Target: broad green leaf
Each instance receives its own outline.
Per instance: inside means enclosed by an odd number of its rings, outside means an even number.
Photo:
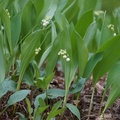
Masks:
[[[34,4],[37,16],[39,16],[39,15],[41,12],[44,6],[44,0],[40,1],[38,0],[34,0]]]
[[[51,74],[42,80],[38,79],[36,85],[38,88],[42,88],[43,90],[47,89],[47,88],[52,80],[53,80],[54,76],[54,73]]]
[[[33,27],[34,27],[37,20],[35,12],[35,7],[34,9],[33,1],[29,0],[26,5],[23,11],[22,16],[22,32],[21,30],[22,37],[23,37],[29,33],[29,32],[33,31]]]
[[[51,112],[50,110],[51,113],[56,111],[61,105],[62,104],[62,100],[58,101],[57,104],[56,102],[52,108]]]
[[[78,81],[74,84],[72,84],[72,87],[69,92],[70,94],[74,94],[81,91],[84,86],[85,80],[85,78],[80,78],[82,79],[78,79]]]
[[[25,40],[22,45],[21,58],[21,62],[20,75],[20,79],[22,79],[24,73],[28,65],[34,57],[35,55],[35,49],[39,47],[40,46],[41,32],[42,31],[36,31],[34,32],[28,36]]]
[[[39,103],[40,107],[42,107],[46,106],[45,101],[40,97],[39,99]]]
[[[84,39],[86,45],[87,45],[89,52],[95,52],[96,51],[98,46],[97,47],[97,42],[95,38],[95,37],[97,30],[97,26],[96,22],[94,22],[91,24],[90,25],[87,30],[83,39]]]
[[[67,5],[68,0],[61,0],[58,2],[58,6],[57,10],[62,11],[65,7],[66,3]]]
[[[16,112],[17,115],[19,115],[19,120],[27,120],[23,114],[19,112]]]
[[[42,55],[40,60],[39,63],[38,67],[40,68],[48,56],[51,50],[52,46],[49,46],[44,52]]]
[[[49,98],[53,98],[62,97],[65,95],[65,90],[59,89],[58,89],[52,88],[54,89],[49,89],[47,92]]]
[[[57,109],[61,106],[62,102],[63,101],[58,101],[53,107],[49,114],[47,118],[47,120],[49,120],[59,114],[65,110],[63,109],[59,109],[59,110]]]
[[[7,107],[12,105],[24,99],[27,95],[28,94],[30,93],[30,90],[21,90],[19,91],[18,91],[11,95],[7,103]]]
[[[99,0],[92,0],[92,2],[88,0],[80,0],[79,3],[81,6],[80,16],[85,12],[92,9],[93,10],[97,10],[95,9],[100,10],[101,8],[101,3],[103,3]],[[82,3],[81,4],[81,2],[82,2]]]
[[[77,107],[76,106],[69,103],[66,104],[66,105],[69,110],[80,120],[80,113]]]
[[[55,24],[52,22],[51,25],[52,29],[51,27],[52,31],[52,45],[57,36],[57,33]]]
[[[7,39],[8,47],[9,52],[12,52],[13,51],[12,47],[11,36],[11,28],[10,19],[6,11],[2,9],[0,12],[0,16],[2,20],[3,24],[6,34]]]
[[[25,7],[29,1],[30,0],[18,0],[18,3],[20,7],[21,11],[23,11]]]
[[[58,5],[58,0],[51,0],[47,1],[49,0],[44,0],[44,6],[38,18],[38,22],[37,20],[38,24],[41,24],[41,20],[45,18],[46,17],[50,17],[52,20],[52,18],[54,15]]]
[[[48,106],[38,107],[36,117],[38,113],[38,115],[39,115],[46,110],[49,106],[47,105]]]
[[[119,72],[120,68],[120,62],[117,62],[110,70],[108,73],[107,79],[106,82],[106,87],[105,88],[106,90],[111,86],[119,82],[119,78],[120,76]]]
[[[55,120],[54,117],[64,112],[65,109],[59,109],[53,112],[50,112],[47,118],[47,120],[52,120],[50,119]]]
[[[78,0],[72,0],[74,1],[69,1],[69,6],[67,7],[66,8],[63,12],[65,15],[68,21],[71,22],[72,21],[73,22],[75,18],[75,23],[77,20],[77,16],[79,11]]]
[[[48,7],[49,8],[48,11],[45,16],[50,16],[51,19],[53,17],[55,12],[57,8],[58,2],[58,0],[51,0],[50,8]],[[48,0],[47,1],[48,3]]]
[[[105,95],[107,91],[110,87],[116,86],[116,90],[117,89],[120,79],[119,71],[120,67],[120,62],[117,62],[110,70],[108,74],[107,81],[106,79],[106,84],[103,96],[105,96]],[[109,96],[109,100],[110,99],[112,99],[111,102],[108,100],[110,102],[106,103],[110,105],[107,106],[106,106],[105,110],[108,106],[111,106],[113,103],[117,98],[110,98],[112,96]],[[118,98],[119,97],[118,93],[119,95],[119,89],[118,91],[116,91],[115,95],[116,93]],[[113,88],[111,90],[115,90]],[[112,91],[109,93],[114,92]]]
[[[88,27],[93,21],[93,12],[94,11],[90,10],[86,12],[85,12],[80,18],[75,26],[75,29],[78,34],[83,38],[86,32]]]
[[[5,76],[5,63],[4,60],[5,62],[4,57],[3,50],[2,46],[1,37],[0,38],[0,83],[4,80]]]
[[[44,79],[43,82],[44,80],[47,87],[53,79],[54,77],[54,73],[51,74]]]
[[[10,80],[4,80],[4,81],[0,83],[0,98],[4,95],[9,91],[15,92],[16,88],[16,83],[14,81]]]
[[[106,103],[106,105],[103,112],[105,112],[106,109],[112,105],[115,101],[117,99],[120,97],[120,83],[119,85],[120,77],[119,80],[117,80],[115,84],[114,83],[110,91],[110,93],[108,99]],[[114,77],[113,75],[113,79],[114,81]]]
[[[44,94],[39,94],[35,99],[34,103],[35,107],[35,112],[40,104],[39,98],[40,99],[45,100],[46,96],[46,93],[42,93]]]
[[[88,50],[83,40],[79,34],[78,35],[77,31],[74,31],[73,34],[73,40],[75,40],[77,45],[76,44],[78,54],[79,68],[80,75],[82,78],[84,71],[88,58]]]
[[[11,19],[11,32],[12,40],[12,44],[13,48],[15,48],[19,39],[20,34],[21,30],[21,17],[22,13],[21,12],[17,14]]]
[[[104,16],[104,20],[102,26],[101,33],[99,46],[100,46],[106,42],[108,40],[113,37],[113,31],[109,28],[108,27],[107,23],[105,19],[105,14]]]
[[[86,65],[83,76],[84,78],[88,78],[93,71],[98,62],[102,59],[103,55],[102,53],[97,53],[93,55],[89,60]]]
[[[53,71],[55,67],[56,63],[58,59],[58,53],[60,49],[61,49],[59,43],[60,45],[60,42],[63,38],[63,34],[65,33],[61,32],[56,38],[56,39],[53,44],[52,48],[47,61],[48,61],[50,62],[47,62],[46,69],[46,76],[50,75]],[[58,45],[59,45],[59,46],[58,47]]]
[[[10,7],[10,6],[13,2],[15,0],[1,0],[0,3],[0,9],[3,8],[5,9]]]
[[[60,13],[60,11],[56,11],[55,15],[55,19],[57,23],[58,27],[56,27],[60,29],[60,31],[61,31],[65,30],[67,26],[68,28],[69,24],[64,14]]]
[[[44,91],[47,87],[45,81],[44,81],[40,79],[38,79],[36,83],[36,85],[37,87],[43,89]]]
[[[34,76],[33,71],[31,63],[26,69],[24,75],[23,76],[23,80],[26,84],[30,85],[34,85]]]
[[[102,52],[103,52],[103,59],[98,63],[94,69],[93,74],[94,80],[94,84],[96,84],[96,83],[99,79],[99,78],[105,74],[117,61],[120,57],[120,51],[119,53],[120,49],[120,46],[119,48],[120,42],[120,35],[119,35],[115,37],[113,37],[113,38],[109,40],[98,49],[97,53]]]

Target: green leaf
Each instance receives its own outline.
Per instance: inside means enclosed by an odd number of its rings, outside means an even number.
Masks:
[[[53,118],[58,115],[62,113],[65,109],[60,109],[53,112],[50,112],[47,118],[47,120],[52,120],[50,119],[55,120]]]
[[[37,16],[39,16],[39,15],[41,12],[44,6],[44,0],[43,0],[39,2],[39,0],[34,0],[34,4]]]
[[[0,94],[0,98],[4,95],[9,91],[15,92],[16,88],[16,83],[14,81],[10,80],[4,80],[4,81],[0,83],[0,92],[1,90]]]
[[[55,111],[61,106],[62,102],[62,100],[59,101],[53,106],[51,111],[49,112],[51,113]]]
[[[74,94],[81,91],[84,86],[85,80],[86,82],[85,78],[81,78],[74,84],[72,84],[72,87],[69,92],[70,94]]]
[[[21,20],[22,12],[21,12],[17,14],[11,19],[11,32],[12,40],[12,44],[13,48],[15,48],[19,39],[20,34],[21,30]]]
[[[51,74],[47,77],[42,80],[38,79],[36,85],[38,88],[42,88],[43,90],[47,89],[48,86],[53,79],[54,77],[54,73]]]
[[[77,20],[77,16],[79,11],[78,0],[74,0],[72,1],[68,1],[69,6],[67,6],[63,12],[64,13],[66,17],[69,22],[73,22],[75,18],[75,23]]]
[[[42,79],[37,79],[36,87],[37,85],[37,87],[42,89],[45,90],[46,88],[46,86],[45,81],[41,80]]]
[[[93,55],[89,60],[86,65],[83,76],[84,78],[88,78],[93,71],[93,70],[99,61],[102,59],[103,55],[102,53],[97,53]]]
[[[48,56],[51,50],[52,46],[49,46],[44,52],[42,55],[40,60],[39,63],[38,67],[40,68]]]
[[[9,52],[10,52],[14,51],[12,49],[11,34],[11,28],[10,19],[6,11],[2,9],[0,12],[0,16],[2,20],[3,24],[6,34],[7,38],[8,48]]]
[[[61,106],[62,102],[62,101],[63,100],[59,101],[54,105],[47,118],[47,120],[49,120],[59,114],[65,110],[63,109],[59,109],[59,110],[57,109]]]
[[[31,63],[26,69],[24,75],[23,76],[23,80],[26,84],[30,85],[34,85],[34,76],[33,71]]]
[[[46,76],[49,76],[50,74],[53,73],[53,70],[54,70],[55,66],[58,59],[58,53],[60,49],[60,45],[59,44],[60,44],[60,42],[63,39],[63,35],[65,33],[62,32],[57,36],[56,40],[54,41],[50,54],[49,53],[48,60],[47,61],[49,61],[49,62],[47,62],[47,65],[46,65]],[[55,61],[53,62],[53,61]],[[58,45],[59,45],[59,46]],[[51,64],[52,63],[52,64]]]
[[[78,55],[79,65],[79,69],[80,75],[82,78],[84,71],[88,58],[88,50],[83,40],[79,34],[75,31],[73,33],[73,37],[74,39],[72,40],[76,40],[76,42],[77,46],[76,44]]]
[[[1,37],[0,40],[0,83],[4,80],[5,76],[5,65],[4,60],[3,47],[2,49]]]
[[[55,40],[57,36],[56,26],[55,25],[53,21],[51,24],[52,29],[51,27],[52,33],[52,45]]]
[[[103,112],[105,112],[106,109],[112,105],[115,101],[117,99],[120,97],[120,84],[119,83],[120,79],[118,80],[117,80],[115,84],[114,83],[110,91],[108,99],[106,103],[106,105]],[[114,78],[114,77],[115,76],[111,77]],[[113,80],[114,80],[114,79],[113,78]]]
[[[36,31],[34,32],[28,36],[25,40],[22,45],[21,58],[21,62],[20,75],[20,79],[22,79],[24,73],[28,65],[34,57],[35,55],[35,49],[39,47],[40,45],[41,31]]]
[[[97,30],[97,26],[96,22],[94,22],[91,24],[90,25],[87,30],[83,39],[84,39],[86,45],[87,45],[89,52],[95,52],[96,51],[98,46],[97,47],[97,42],[95,38],[95,37]]]
[[[71,104],[67,103],[66,105],[69,110],[80,120],[80,113],[77,107]]]
[[[44,106],[42,107],[38,107],[37,112],[38,116],[39,115],[46,110],[49,106]],[[36,116],[37,116],[37,115],[36,114]]]
[[[106,81],[106,85],[105,89],[107,90],[108,88],[114,84],[117,84],[119,81],[120,73],[119,75],[120,66],[120,62],[117,62],[110,70],[108,73],[107,80]]]
[[[23,114],[19,112],[16,112],[17,115],[19,115],[19,120],[27,120]]]
[[[88,27],[93,21],[93,12],[94,11],[90,10],[86,12],[85,12],[80,18],[75,26],[75,29],[78,34],[83,38],[86,32]]]
[[[46,17],[50,17],[52,20],[52,18],[54,15],[57,8],[58,2],[58,0],[51,0],[47,1],[49,0],[44,0],[44,6],[40,14],[39,15],[38,20],[38,24],[42,24],[41,23],[40,21]]]
[[[7,107],[8,107],[24,99],[27,95],[28,94],[30,93],[30,90],[21,90],[19,91],[18,91],[11,95],[7,103]]]
[[[33,31],[33,27],[34,27],[37,20],[37,19],[34,6],[33,3],[33,1],[31,0],[29,0],[26,5],[23,11],[22,16],[22,29],[21,33],[22,37],[23,37],[29,33],[29,32]]]
[[[18,3],[20,7],[21,11],[23,11],[29,0],[19,0]]]
[[[45,101],[40,97],[39,99],[39,103],[40,107],[42,107],[46,106]]]
[[[110,28],[109,29],[105,18],[105,14],[104,16],[104,19],[101,30],[101,33],[99,46],[100,46],[106,42],[108,40],[113,37],[113,32]]]
[[[64,14],[60,13],[60,11],[56,11],[55,15],[55,19],[57,23],[58,27],[60,30],[61,31],[65,30],[67,26],[68,28],[69,24]]]
[[[54,77],[54,73],[51,74],[46,78],[42,81],[45,81],[46,86],[48,86],[53,79]]]
[[[105,107],[104,110],[104,111],[115,102],[116,99],[120,97],[119,89],[120,89],[119,83],[120,79],[120,73],[119,75],[120,66],[120,62],[117,62],[110,70],[108,74],[107,80],[106,81],[106,85],[105,89],[104,94],[106,93],[109,87],[111,87],[110,93]]]
[[[120,46],[119,48],[120,42],[120,35],[119,35],[115,37],[113,37],[113,38],[109,40],[98,49],[97,53],[102,52],[103,52],[103,58],[96,66],[93,71],[94,83],[95,85],[96,83],[99,79],[99,78],[105,74],[117,61],[120,57],[120,51],[119,53],[120,49]]]
[[[59,89],[58,89],[52,88],[54,89],[49,89],[47,92],[49,98],[53,98],[62,97],[65,95],[65,90]]]

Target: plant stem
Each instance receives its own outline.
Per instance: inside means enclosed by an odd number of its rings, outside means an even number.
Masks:
[[[21,84],[22,81],[21,76],[18,81],[16,91],[19,91]]]
[[[94,85],[92,92],[92,96],[91,97],[89,109],[88,114],[88,119],[86,120],[89,120],[89,117],[91,113],[93,100],[95,90],[95,86]]]
[[[66,90],[66,91],[63,103],[63,108],[65,108],[68,96],[68,90]]]
[[[76,108],[78,106],[78,102],[80,95],[79,91],[77,94],[76,103]]]
[[[1,113],[0,111],[0,116],[6,111],[8,107],[7,107],[6,108],[5,107]]]
[[[103,100],[104,102],[105,94],[106,93],[105,91],[102,97],[102,100],[100,104],[99,115],[101,114],[102,106]]]
[[[66,91],[63,103],[63,107],[61,108],[65,108],[67,102],[68,94],[68,90],[66,90]],[[63,120],[64,111],[61,115],[60,120]]]

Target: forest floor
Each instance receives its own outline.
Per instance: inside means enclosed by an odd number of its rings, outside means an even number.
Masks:
[[[92,80],[92,76],[85,84],[83,89],[82,89],[80,97],[78,102],[78,107],[80,111],[81,116],[81,120],[88,120],[88,113],[90,102],[93,87]],[[105,87],[106,81],[105,83],[106,76],[103,76],[96,85],[95,91],[92,108],[91,115],[89,116],[89,120],[101,120],[99,114],[100,104],[102,99],[102,95]],[[120,120],[120,99],[118,99],[111,107],[107,109],[104,115],[105,120]],[[62,72],[56,72],[56,75],[53,81],[51,82],[50,87],[53,88],[57,88],[64,89],[64,76]],[[11,106],[0,116],[0,120],[21,120],[23,119],[19,119],[19,115],[17,114],[12,115],[14,107],[15,106]],[[24,120],[29,120],[27,109],[27,106],[25,100],[22,101],[17,103],[16,106],[16,111],[17,113],[21,113],[27,118]],[[13,93],[9,92],[7,94],[3,96],[0,100],[0,112],[4,109],[10,96]],[[64,120],[77,120],[77,118],[67,109],[64,114],[63,119]],[[76,96],[70,95],[68,98],[68,102],[73,104],[76,102],[75,97]],[[105,105],[109,94],[109,92],[108,92],[105,97],[105,100],[102,105],[102,107],[103,109]],[[28,87],[27,85],[23,83],[21,87],[21,89],[27,89]],[[57,99],[50,101],[51,106],[57,101],[59,100]],[[37,91],[34,95],[33,97],[34,99],[39,93],[40,95],[40,91]],[[60,116],[58,116],[57,115],[56,120],[60,120]],[[34,109],[33,101],[35,100],[31,101],[31,104]],[[29,99],[29,96],[28,97]]]

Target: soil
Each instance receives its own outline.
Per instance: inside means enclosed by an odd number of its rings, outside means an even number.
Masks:
[[[80,111],[81,116],[81,120],[88,120],[88,113],[91,96],[93,87],[92,80],[92,76],[85,84],[80,96],[79,100],[78,107]],[[96,85],[94,97],[93,102],[92,109],[91,113],[89,117],[89,120],[101,120],[99,114],[100,105],[102,97],[102,96],[106,82],[105,81],[106,76],[103,76]],[[27,106],[25,100],[22,101],[17,103],[16,106],[16,114],[12,114],[14,113],[14,106],[9,107],[0,117],[0,120],[19,120],[19,113],[21,113],[25,116],[27,120],[29,120],[27,109]],[[107,109],[104,115],[105,119],[106,120],[120,120],[120,99],[118,99],[111,107]],[[53,88],[59,88],[64,89],[64,76],[62,72],[58,71],[56,71],[56,75],[52,82],[51,81],[50,87]],[[10,92],[7,93],[7,94],[3,96],[0,100],[0,112],[4,109],[9,98],[12,93]],[[77,120],[77,118],[67,109],[64,114],[62,120]],[[31,105],[34,109],[34,104],[33,104],[34,98],[42,91],[38,90],[34,93],[30,93],[33,94],[33,98],[33,99],[30,99],[30,95],[27,96],[27,98],[31,101]],[[76,100],[74,95],[69,95],[68,100],[69,103],[75,104]],[[59,99],[64,99],[62,98],[56,98],[58,99],[50,100],[49,101],[49,102],[51,106]],[[104,108],[106,102],[108,97],[109,92],[108,92],[105,97],[105,100],[102,105],[102,108]],[[21,89],[25,89],[29,87],[24,83],[21,85]],[[58,117],[57,115],[56,120],[61,120],[59,115]],[[45,114],[44,112],[44,116],[46,116],[48,111],[47,110]],[[33,89],[32,87],[31,89]]]

